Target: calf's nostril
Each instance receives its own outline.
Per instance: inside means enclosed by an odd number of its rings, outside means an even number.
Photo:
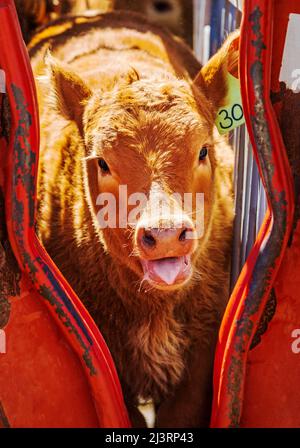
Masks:
[[[150,231],[144,231],[144,233],[142,237],[142,241],[144,245],[151,248],[155,247],[156,243],[156,241],[154,237],[153,236]]]
[[[183,229],[179,236],[179,241],[185,241],[187,237],[187,233],[188,229],[186,228],[184,229]]]
[[[179,241],[184,242],[188,240],[192,240],[195,239],[195,230],[191,227],[185,227],[181,232],[179,235]]]

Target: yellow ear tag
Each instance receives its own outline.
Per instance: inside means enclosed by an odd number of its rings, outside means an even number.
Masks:
[[[240,90],[240,81],[235,77],[228,72],[227,73],[227,79],[228,93],[227,97],[226,106],[220,108],[217,114],[216,122],[215,122],[220,134],[225,134],[234,129],[240,126],[245,123]]]

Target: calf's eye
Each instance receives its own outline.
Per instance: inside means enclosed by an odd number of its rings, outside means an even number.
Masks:
[[[201,149],[199,155],[199,161],[203,161],[205,159],[208,154],[208,148],[205,144]]]
[[[98,159],[98,165],[100,168],[103,174],[109,174],[110,172],[110,170],[108,165],[104,159],[103,158],[99,158],[101,159]]]
[[[153,2],[153,3],[155,10],[159,13],[165,13],[170,12],[173,8],[173,7],[172,3],[166,0],[157,0]]]

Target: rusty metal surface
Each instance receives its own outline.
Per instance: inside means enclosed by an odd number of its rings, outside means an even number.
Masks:
[[[270,60],[272,52],[272,17],[274,2],[265,2],[261,0],[249,0],[245,5],[242,33],[240,64],[240,72],[243,103],[248,130],[268,200],[269,209],[256,242],[243,270],[230,300],[217,351],[215,367],[215,395],[212,419],[212,426],[239,427],[243,406],[243,394],[246,376],[247,357],[252,343],[257,343],[260,336],[257,330],[262,331],[266,324],[262,317],[265,309],[271,319],[274,314],[274,304],[266,305],[286,248],[291,231],[294,213],[293,181],[287,156],[276,117],[270,101]]]
[[[251,343],[250,350],[254,349],[261,341],[262,337],[267,330],[268,326],[275,314],[276,310],[276,304],[277,304],[275,292],[273,289],[267,302],[256,331]]]
[[[18,266],[10,246],[5,224],[4,202],[4,198],[0,189],[0,329],[4,328],[9,319],[11,305],[8,299],[11,296],[18,295],[20,290],[19,285],[21,274]]]
[[[0,428],[10,428],[10,425],[2,404],[0,400]]]

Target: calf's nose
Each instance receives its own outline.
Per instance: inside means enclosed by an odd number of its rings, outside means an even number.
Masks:
[[[169,257],[177,257],[189,254],[192,251],[194,243],[195,233],[194,229],[189,225],[184,225],[179,228],[149,228],[142,226],[137,228],[136,241],[138,247],[140,251],[146,258],[153,259],[157,259]]]

